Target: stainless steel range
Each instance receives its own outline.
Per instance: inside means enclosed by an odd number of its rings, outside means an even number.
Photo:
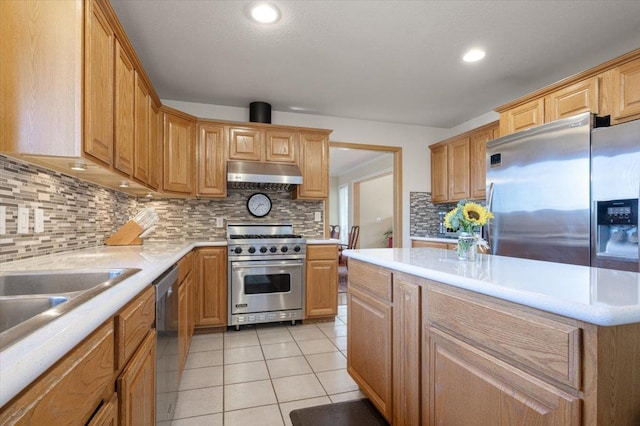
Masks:
[[[229,224],[227,228],[229,272],[228,277],[228,325],[238,328],[242,325],[282,321],[291,321],[292,324],[304,318],[304,296],[306,239],[293,233],[293,227],[289,224],[279,225]]]

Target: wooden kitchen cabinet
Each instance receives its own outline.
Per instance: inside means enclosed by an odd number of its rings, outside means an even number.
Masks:
[[[137,115],[135,109],[136,85],[135,71],[133,64],[127,53],[122,47],[117,39],[115,45],[115,115],[114,162],[114,167],[121,172],[128,176],[133,175],[134,163],[134,140],[136,128],[134,126]]]
[[[500,113],[500,135],[504,136],[530,128],[545,123],[544,106],[544,98],[538,98],[517,107]]]
[[[486,169],[486,143],[498,136],[499,123],[496,121],[440,142],[430,146],[431,158],[431,177],[432,203],[451,203],[466,199],[484,199],[486,181],[485,177]]]
[[[226,197],[227,192],[226,163],[227,159],[225,127],[221,125],[206,123],[198,123],[198,129],[197,152],[197,195],[205,197]]]
[[[175,110],[163,107],[164,123],[164,150],[163,190],[167,192],[189,195],[193,193],[194,183],[195,118]]]
[[[267,162],[294,163],[297,161],[297,154],[300,132],[281,129],[265,130],[265,159]]]
[[[0,409],[0,424],[27,425],[85,424],[91,421],[95,413],[104,402],[112,400],[114,375],[114,336],[113,321],[109,320],[66,355],[18,396]]]
[[[393,414],[392,407],[392,365],[392,335],[392,279],[390,271],[352,259],[349,263],[349,282],[347,298],[347,307],[349,316],[347,337],[347,371],[384,417],[391,422]]]
[[[106,401],[100,408],[86,426],[118,426],[118,397],[117,393],[114,393],[110,400]]]
[[[149,90],[143,79],[136,72],[135,85],[135,106],[134,159],[134,170],[133,177],[144,184],[149,184],[150,179],[149,172],[150,130],[150,99]]]
[[[226,327],[227,321],[227,258],[226,247],[207,247],[196,249],[196,267],[197,276],[195,277],[196,287],[196,301],[197,303],[195,327]]]
[[[412,247],[415,248],[425,247],[426,248],[431,248],[442,249],[455,250],[458,244],[454,242],[451,243],[447,243],[434,241],[412,240]],[[454,241],[456,240],[451,240]]]
[[[163,164],[163,128],[162,115],[160,112],[159,107],[150,97],[149,102],[149,186],[153,189],[157,190],[162,188]]]
[[[237,160],[260,161],[263,159],[264,155],[263,151],[264,145],[264,133],[260,128],[244,127],[229,127],[229,148],[228,152],[229,160]]]
[[[155,289],[151,286],[139,294],[134,300],[130,302],[119,312],[115,316],[116,342],[116,372],[120,372],[129,361],[151,329],[154,326],[156,309],[155,302]]]
[[[178,324],[178,364],[181,377],[186,362],[193,333],[192,325],[194,324],[193,297],[194,299],[193,289],[194,252],[191,251],[178,261]]]
[[[640,58],[639,58],[614,68],[612,71],[614,92],[612,98],[612,118],[615,123],[629,121],[635,119],[640,118]]]
[[[306,318],[330,317],[337,315],[338,297],[338,249],[337,245],[307,245],[306,264],[306,272],[305,313]]]
[[[114,65],[115,33],[101,8],[97,4],[95,0],[85,2],[84,85],[84,152],[94,158],[108,165],[113,164],[114,142]]]
[[[544,100],[545,104],[545,110],[544,114],[545,122],[549,122],[568,117],[581,113],[586,112],[598,113],[598,101],[599,97],[598,88],[598,77],[593,77],[576,83],[556,91],[546,96]]]
[[[512,424],[574,426],[581,425],[581,402],[578,398],[551,386],[463,342],[432,328],[430,335],[430,399],[429,404],[431,420],[429,424],[457,425],[470,424],[491,426],[501,424]]]
[[[329,190],[329,140],[327,132],[301,132],[300,139],[300,147],[299,166],[301,170],[303,178],[303,184],[297,185],[293,193],[294,198],[301,199],[327,199]]]
[[[119,397],[119,426],[126,426],[151,425],[155,424],[155,384],[156,344],[156,330],[152,329],[147,335],[143,342],[117,380],[117,389]]]
[[[393,364],[392,376],[393,382],[393,425],[421,425],[421,402],[420,398],[421,378],[421,351],[422,347],[421,338],[421,287],[417,278],[403,274],[394,274],[393,285],[393,352],[392,356]]]

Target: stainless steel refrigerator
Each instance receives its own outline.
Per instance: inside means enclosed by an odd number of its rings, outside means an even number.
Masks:
[[[637,123],[595,129],[592,137],[592,115],[584,113],[491,141],[487,145],[487,204],[496,217],[485,229],[492,254],[583,265],[597,264],[597,241],[598,202],[625,201],[625,206],[601,206],[606,212],[613,213],[608,220],[629,222],[609,229],[609,234],[602,230],[600,239],[610,238],[610,233],[623,228],[630,248],[635,247],[635,253],[631,256],[632,248],[624,252],[626,258],[620,258],[621,251],[613,254],[614,263],[600,262],[599,266],[617,269],[638,270],[637,224],[637,202],[640,192],[640,128]],[[592,198],[591,180],[597,190],[597,198]],[[624,176],[624,186],[618,181]],[[631,135],[624,139],[620,133]],[[635,226],[635,245],[633,236]]]

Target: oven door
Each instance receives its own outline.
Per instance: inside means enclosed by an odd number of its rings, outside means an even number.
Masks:
[[[230,288],[231,314],[240,314],[298,309],[302,309],[304,274],[304,259],[292,259],[288,260],[231,261]]]

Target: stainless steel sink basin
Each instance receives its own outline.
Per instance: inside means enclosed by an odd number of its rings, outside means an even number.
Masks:
[[[7,272],[0,272],[0,350],[27,336],[46,324],[108,289],[137,273],[141,269],[130,268],[126,269],[66,270]]]

